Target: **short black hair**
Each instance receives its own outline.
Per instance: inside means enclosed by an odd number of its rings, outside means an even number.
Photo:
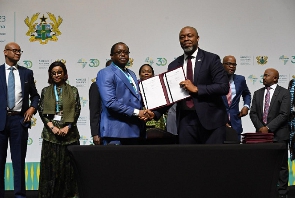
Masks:
[[[119,44],[123,44],[127,46],[127,47],[129,51],[129,48],[126,44],[122,42],[117,42],[119,43],[115,43],[111,48],[110,56],[111,54],[111,57],[114,53],[114,50],[117,45]]]
[[[139,76],[141,72],[141,71],[144,66],[149,66],[151,68],[153,76],[154,74],[154,70],[152,66],[151,65],[146,63],[147,64],[143,64],[139,69]]]

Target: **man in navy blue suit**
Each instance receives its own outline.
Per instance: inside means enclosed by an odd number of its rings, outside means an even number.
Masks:
[[[28,130],[31,125],[31,119],[37,108],[40,97],[36,89],[33,75],[33,71],[18,65],[17,63],[20,59],[22,52],[19,45],[16,43],[11,42],[6,45],[4,50],[5,60],[5,64],[0,66],[0,123],[0,197],[4,197],[4,172],[6,160],[8,143],[9,142],[14,175],[14,192],[16,198],[21,198],[26,197],[25,176],[25,160],[27,148]]]
[[[208,52],[198,48],[199,35],[196,29],[192,27],[183,27],[179,34],[179,41],[184,53],[169,64],[168,70],[172,70],[182,66],[186,75],[187,80],[180,82],[180,86],[191,94],[191,100],[183,100],[177,103],[176,115],[177,119],[177,126],[180,144],[222,144],[225,139],[226,124],[227,120],[226,110],[222,100],[222,95],[226,95],[229,89],[228,78],[224,70],[218,55]],[[157,119],[159,117],[158,112],[154,112]]]
[[[228,127],[232,127],[237,133],[240,140],[241,133],[243,132],[241,118],[242,117],[247,115],[250,108],[251,98],[251,94],[246,83],[245,77],[241,75],[237,75],[235,74],[236,68],[236,60],[234,56],[225,56],[223,59],[223,64],[224,68],[228,75],[229,79],[230,90],[228,94],[223,96],[224,105],[225,105],[228,114],[229,120],[227,124]],[[243,98],[244,103],[242,108],[239,112],[239,106],[240,98],[243,97]]]

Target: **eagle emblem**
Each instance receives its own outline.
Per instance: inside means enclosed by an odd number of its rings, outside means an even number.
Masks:
[[[134,59],[133,58],[129,58],[129,60],[127,64],[126,63],[126,68],[129,68],[133,66]]]
[[[267,62],[268,58],[267,56],[257,56],[256,59],[258,64],[261,65],[265,65],[268,61]]]
[[[43,13],[43,17],[39,18],[42,21],[39,23],[37,23],[38,18],[40,14],[40,13],[33,14],[31,18],[27,16],[27,17],[24,21],[25,23],[28,27],[29,28],[26,34],[26,35],[30,37],[29,40],[31,42],[38,41],[43,45],[48,43],[48,41],[57,41],[58,39],[57,37],[62,34],[59,28],[63,20],[59,15],[57,19],[53,13],[47,12],[48,17],[48,18],[46,18]],[[49,18],[51,22],[47,23],[47,19]]]

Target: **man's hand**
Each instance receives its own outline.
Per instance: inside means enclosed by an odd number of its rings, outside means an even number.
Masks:
[[[150,120],[154,119],[155,115],[151,110],[147,109],[145,113],[146,117],[150,118],[148,119]]]
[[[35,111],[35,108],[34,107],[30,107],[24,114],[24,122],[28,122],[32,120],[31,119]]]
[[[93,136],[93,143],[96,145],[100,145],[101,143],[101,139],[98,135],[94,135],[96,136]]]
[[[265,126],[261,127],[261,129],[260,127],[259,132],[264,133],[268,133],[268,128]]]
[[[140,110],[139,113],[139,117],[140,119],[145,121],[152,120],[154,117],[155,116],[153,112],[148,109],[149,110]]]
[[[245,105],[241,110],[239,114],[239,117],[243,117],[247,115],[249,110]]]
[[[191,81],[187,79],[187,80],[180,82],[180,86],[186,91],[190,92],[191,93],[198,93],[198,89]]]
[[[226,122],[226,127],[232,128],[231,127],[231,125],[227,123]]]

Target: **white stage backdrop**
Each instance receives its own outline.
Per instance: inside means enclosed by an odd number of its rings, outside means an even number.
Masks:
[[[238,65],[236,73],[244,75],[252,93],[262,86],[262,75],[265,69],[271,67],[276,68],[280,73],[279,85],[286,87],[289,81],[295,73],[295,39],[294,34],[295,4],[294,0],[201,0],[107,0],[89,0],[85,1],[71,0],[30,0],[26,1],[12,0],[0,0],[0,49],[4,49],[5,44],[12,41],[19,43],[24,52],[19,64],[34,70],[37,88],[40,94],[42,88],[47,85],[47,71],[51,62],[58,59],[65,59],[69,75],[69,83],[79,89],[82,108],[78,124],[81,137],[81,144],[87,145],[92,143],[89,124],[88,93],[91,81],[109,58],[110,49],[113,44],[120,41],[124,42],[130,47],[130,68],[137,73],[140,66],[146,62],[150,63],[154,68],[156,74],[166,71],[168,64],[182,53],[178,39],[178,35],[181,28],[188,25],[196,27],[200,36],[199,46],[203,49],[218,54],[221,58],[230,54],[236,56]],[[29,133],[27,162],[39,162],[42,139],[41,134],[43,125],[37,113],[33,120],[33,126]],[[248,116],[242,118],[244,132],[253,132],[254,128]],[[0,64],[4,63],[4,54],[0,58]]]

